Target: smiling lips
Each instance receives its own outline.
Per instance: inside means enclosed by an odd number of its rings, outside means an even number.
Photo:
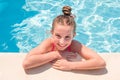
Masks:
[[[67,46],[66,45],[62,45],[58,44],[58,46],[63,47]]]

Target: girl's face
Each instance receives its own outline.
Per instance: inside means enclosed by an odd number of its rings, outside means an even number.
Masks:
[[[58,50],[64,50],[70,45],[72,40],[75,35],[75,33],[73,31],[73,27],[64,25],[56,24],[53,31],[52,32],[52,37],[54,41],[54,44]]]

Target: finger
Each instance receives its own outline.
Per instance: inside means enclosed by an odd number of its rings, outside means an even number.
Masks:
[[[54,65],[52,66],[58,66],[59,68],[59,64],[60,63],[56,62],[52,64]]]
[[[59,69],[59,66],[53,66],[55,65],[51,66],[56,69]]]
[[[53,66],[54,69],[62,70],[63,69],[59,66]]]
[[[53,63],[54,63],[58,60],[54,60],[52,61],[50,62]]]
[[[51,65],[57,66],[59,64],[57,63],[51,63]]]

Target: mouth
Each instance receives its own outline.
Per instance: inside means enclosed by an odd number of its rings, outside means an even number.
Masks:
[[[62,45],[58,44],[58,46],[62,48],[65,47],[66,47],[66,45]]]

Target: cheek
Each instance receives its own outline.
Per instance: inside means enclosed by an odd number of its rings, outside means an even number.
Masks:
[[[67,42],[69,43],[67,44],[71,44],[72,40],[71,40]]]
[[[58,43],[60,41],[58,39],[54,38],[54,43]]]
[[[56,43],[59,41],[55,36],[52,36],[53,42]]]

